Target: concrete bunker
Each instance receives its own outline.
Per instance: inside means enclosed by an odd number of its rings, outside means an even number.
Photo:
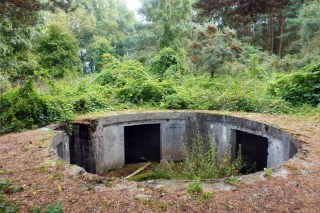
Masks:
[[[190,147],[197,129],[203,139],[204,143],[212,143],[218,150],[219,154],[223,155],[227,153],[231,154],[233,159],[237,158],[238,148],[240,143],[244,160],[248,166],[242,169],[247,170],[256,164],[255,171],[259,171],[266,167],[271,168],[278,167],[298,153],[299,149],[297,141],[289,134],[272,126],[258,122],[236,117],[209,113],[183,111],[185,112],[160,112],[127,114],[108,116],[83,122],[75,122],[71,136],[67,137],[65,133],[61,132],[54,138],[53,147],[54,151],[62,158],[71,163],[85,168],[86,171],[91,173],[102,174],[110,170],[123,167],[125,164],[149,161],[159,161],[162,159],[177,161],[183,160],[181,150],[184,141]],[[62,133],[65,137],[60,137]]]

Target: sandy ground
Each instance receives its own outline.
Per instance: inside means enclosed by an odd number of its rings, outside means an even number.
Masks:
[[[91,174],[74,175],[70,174],[70,166],[58,160],[50,150],[50,144],[53,133],[49,131],[35,130],[18,133],[12,133],[0,136],[0,179],[9,179],[13,185],[22,186],[22,190],[16,193],[4,195],[7,201],[18,201],[20,208],[20,212],[31,212],[34,207],[60,202],[65,212],[209,212],[316,212],[320,212],[320,118],[301,118],[293,116],[234,113],[229,114],[262,122],[279,128],[293,135],[299,142],[301,146],[301,151],[297,156],[286,163],[280,168],[275,170],[270,178],[264,178],[262,172],[247,176],[243,176],[241,182],[235,185],[227,185],[222,182],[210,181],[202,183],[205,191],[212,191],[212,198],[202,201],[200,195],[192,195],[186,191],[186,182],[163,181],[159,180],[139,183],[117,179],[110,182],[106,178]]]

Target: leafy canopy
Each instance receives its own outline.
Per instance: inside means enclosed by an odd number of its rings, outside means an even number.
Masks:
[[[72,32],[63,26],[56,23],[52,23],[47,27],[47,31],[41,39],[40,37],[38,49],[39,55],[39,64],[45,69],[49,70],[50,75],[55,78],[61,78],[66,75],[76,75],[79,70],[80,66],[80,61],[78,57],[78,53],[79,49],[78,43]]]

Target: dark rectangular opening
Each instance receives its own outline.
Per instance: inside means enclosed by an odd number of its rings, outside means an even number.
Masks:
[[[72,137],[71,136],[69,141],[70,159],[70,163],[84,168],[87,172],[92,173],[96,173],[95,152],[95,148],[94,150],[93,144],[90,139],[90,126],[84,124],[74,125],[74,131]]]
[[[124,128],[125,160],[125,164],[139,163],[148,161],[155,162],[160,162],[160,124],[142,124],[144,125],[125,126]]]
[[[265,137],[260,136],[245,132],[236,130],[236,152],[238,156],[239,146],[241,146],[241,149],[243,158],[243,162],[246,164],[241,170],[242,173],[251,173],[264,170],[264,168],[267,168],[268,148],[268,139]]]

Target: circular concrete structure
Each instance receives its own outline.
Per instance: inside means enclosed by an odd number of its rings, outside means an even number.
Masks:
[[[272,126],[258,122],[236,117],[229,116],[207,112],[201,112],[185,111],[183,112],[156,112],[136,113],[117,115],[112,115],[74,123],[74,127],[72,135],[69,138],[66,133],[62,131],[56,134],[53,141],[53,150],[62,158],[71,163],[85,168],[87,172],[102,174],[109,170],[122,167],[125,164],[140,162],[142,158],[152,161],[159,161],[162,159],[168,159],[176,161],[181,161],[181,151],[182,143],[186,142],[188,146],[192,146],[192,140],[197,131],[201,134],[204,143],[210,143],[216,147],[220,156],[230,152],[233,159],[236,158],[238,146],[241,145],[243,159],[249,169],[254,163],[258,171],[266,167],[271,168],[278,167],[298,153],[299,149],[298,143],[292,136],[285,132]]]

